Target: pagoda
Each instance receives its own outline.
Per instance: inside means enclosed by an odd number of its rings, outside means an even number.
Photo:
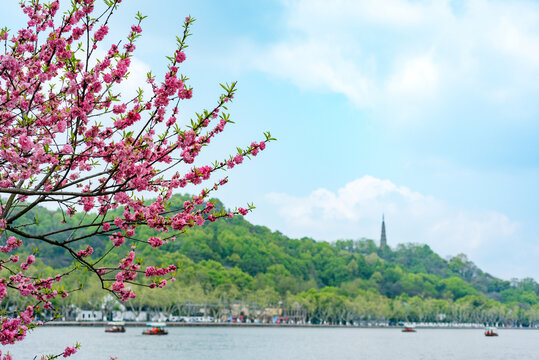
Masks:
[[[386,247],[387,247],[387,242],[385,226],[384,216],[383,214],[382,219],[381,235],[380,240],[380,248],[382,249]]]

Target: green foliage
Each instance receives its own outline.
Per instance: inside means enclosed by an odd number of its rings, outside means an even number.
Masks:
[[[148,309],[168,306],[176,313],[188,314],[201,304],[216,315],[237,303],[247,303],[260,309],[279,306],[302,311],[307,320],[313,322],[388,321],[481,321],[493,323],[504,321],[526,324],[539,320],[539,285],[532,279],[506,281],[495,278],[479,269],[462,254],[447,260],[441,258],[426,245],[406,244],[380,250],[372,239],[340,240],[334,243],[313,240],[309,238],[292,239],[262,226],[254,226],[240,216],[194,228],[157,250],[138,242],[137,256],[156,263],[169,263],[182,264],[176,282],[158,291],[141,290],[139,296],[132,303],[131,308]],[[103,294],[98,283],[86,272],[78,272],[70,276],[71,288],[77,287],[80,281],[86,288],[56,302],[67,313],[73,305],[98,309],[103,306]],[[22,253],[30,253],[34,247],[40,247],[36,271],[51,277],[73,263],[70,255],[58,247],[48,246],[35,239],[26,239]],[[53,232],[64,226],[85,225],[84,213],[68,218],[61,212],[35,207],[18,220],[20,224],[39,223],[35,234]],[[100,256],[111,246],[108,237],[91,236],[89,232],[87,242],[81,244],[81,249],[90,244],[95,248],[94,259]],[[155,235],[148,227],[138,227],[134,238],[143,239]],[[175,195],[170,211],[182,207],[187,196]],[[108,258],[112,265],[124,254],[115,249]],[[117,209],[109,213],[107,221],[112,221],[123,210]],[[217,211],[226,210],[221,202],[215,200]],[[9,299],[1,305],[6,306],[21,299]],[[88,231],[84,226],[79,230],[79,235]]]

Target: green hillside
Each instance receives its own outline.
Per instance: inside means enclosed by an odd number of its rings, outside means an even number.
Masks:
[[[433,321],[499,323],[528,326],[539,322],[539,286],[532,278],[511,282],[498,279],[482,271],[462,254],[447,260],[434,253],[427,245],[407,244],[381,250],[371,239],[341,240],[334,243],[313,240],[309,238],[292,239],[265,227],[252,225],[241,216],[193,228],[174,242],[157,249],[141,246],[136,255],[154,263],[181,263],[182,271],[178,274],[176,282],[157,292],[141,289],[139,297],[127,305],[133,308],[187,315],[202,306],[216,316],[231,311],[233,304],[244,306],[252,314],[266,308],[281,308],[285,313],[305,321],[339,323],[369,321]],[[78,280],[84,280],[88,289],[60,301],[64,311],[69,311],[69,305],[98,308],[103,307],[102,294],[87,273],[81,272],[71,279],[74,287]],[[51,274],[71,263],[72,259],[59,248],[48,247],[28,239],[25,243],[26,251],[39,246],[39,270]],[[21,224],[39,220],[37,232],[48,232],[58,228],[64,219],[61,213],[39,208],[27,213]],[[95,249],[95,257],[100,256],[108,245],[109,239],[96,237],[88,240]],[[145,239],[153,234],[148,228],[138,228],[136,236]],[[108,260],[114,263],[122,254],[113,253]],[[174,200],[180,206],[186,198],[177,195]],[[64,221],[79,221],[78,215]],[[217,200],[217,208],[224,206]]]

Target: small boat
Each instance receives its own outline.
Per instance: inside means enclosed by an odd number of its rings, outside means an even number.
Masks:
[[[485,330],[485,336],[490,336],[488,337],[494,336],[498,336],[498,333],[496,332],[496,328],[492,327],[487,327]]]
[[[409,326],[405,326],[402,330],[402,332],[416,332],[416,331],[413,327]]]
[[[108,323],[109,327],[105,329],[105,332],[110,333],[124,333],[125,331],[125,323],[123,322],[112,322]]]
[[[164,323],[147,323],[146,326],[147,326],[147,330],[143,331],[142,335],[167,335],[168,333],[165,329],[166,324]]]

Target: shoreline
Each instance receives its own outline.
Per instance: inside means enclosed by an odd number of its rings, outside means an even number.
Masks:
[[[356,325],[340,325],[318,324],[282,324],[260,323],[216,323],[210,322],[206,323],[200,322],[165,322],[167,327],[257,327],[290,328],[324,328],[361,329],[393,329],[397,330],[402,328],[402,326],[378,326]],[[74,326],[79,327],[108,327],[110,322],[94,322],[90,321],[86,322],[70,321],[53,321],[42,324],[45,326],[59,327],[63,326],[70,327]],[[467,326],[415,326],[416,329],[444,329],[467,330],[473,330],[484,329],[485,326],[473,325]],[[125,327],[146,327],[147,322],[137,322],[127,321],[123,323]],[[498,330],[539,330],[538,328],[514,327],[498,327]]]

